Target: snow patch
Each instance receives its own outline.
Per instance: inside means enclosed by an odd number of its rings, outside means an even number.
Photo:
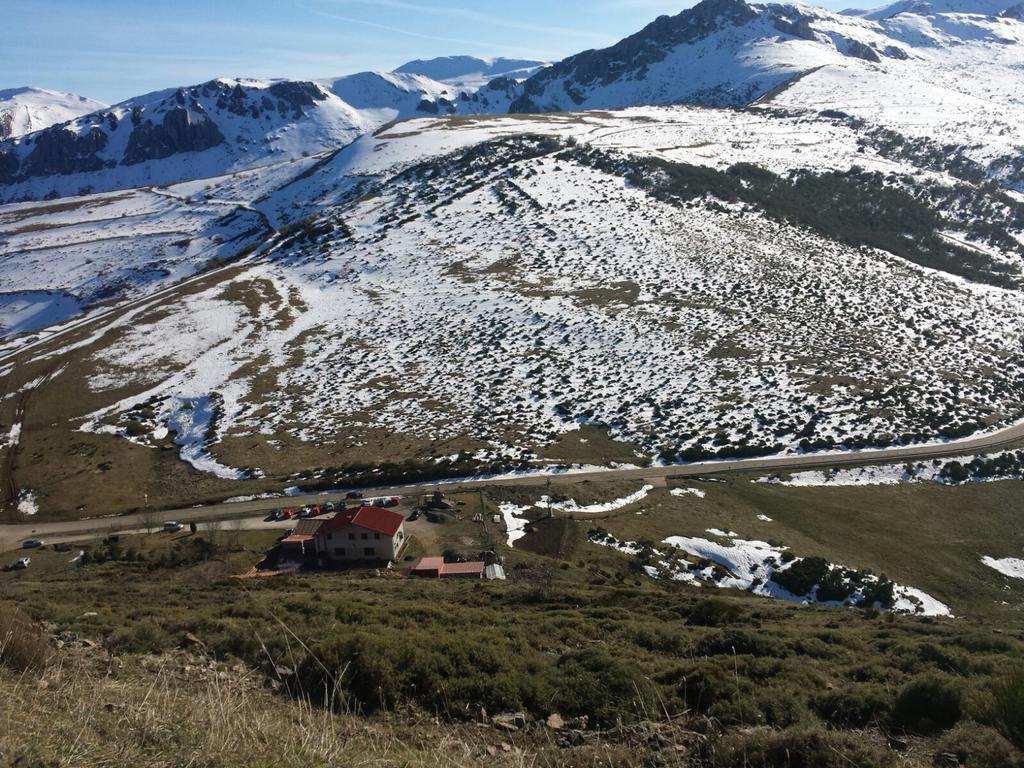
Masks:
[[[526,535],[525,529],[530,520],[518,516],[531,509],[529,506],[518,506],[509,502],[504,502],[499,505],[499,511],[503,518],[506,526],[507,534],[507,543],[510,547],[514,546],[514,542],[520,539]]]
[[[597,514],[610,512],[638,502],[645,498],[655,486],[645,484],[641,489],[625,497],[606,502],[600,502],[584,506],[572,499],[560,502],[553,502],[549,504],[547,496],[542,496],[537,505],[552,509],[575,514]]]
[[[179,400],[168,418],[168,426],[175,434],[174,442],[181,447],[180,458],[200,471],[208,472],[222,479],[233,480],[249,479],[245,471],[226,466],[217,461],[208,450],[211,441],[209,432],[217,409],[212,398],[206,396],[201,398]]]
[[[985,565],[1008,577],[1016,579],[1020,579],[1024,580],[1024,559],[1014,558],[1010,558],[996,559],[990,556],[986,556],[980,561]]]
[[[687,495],[691,495],[700,498],[706,498],[706,492],[700,489],[688,488],[675,488],[670,491],[670,495],[677,497],[682,497]]]
[[[17,502],[17,510],[22,514],[28,516],[32,516],[38,513],[39,509],[38,501],[34,492],[28,489],[23,489],[19,494]]]

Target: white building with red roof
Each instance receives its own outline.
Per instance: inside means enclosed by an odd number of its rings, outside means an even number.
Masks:
[[[397,512],[379,507],[364,506],[340,511],[334,517],[324,521],[315,531],[315,542],[317,558],[324,565],[337,565],[361,562],[391,562],[397,560],[406,542],[404,530],[404,516]]]

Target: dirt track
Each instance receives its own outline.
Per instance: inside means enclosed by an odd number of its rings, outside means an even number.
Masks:
[[[627,468],[568,473],[541,474],[396,486],[363,490],[367,496],[409,495],[435,489],[447,492],[490,485],[541,485],[551,476],[563,483],[609,480],[652,480],[661,486],[666,479],[768,471],[789,471],[850,465],[912,461],[941,457],[951,457],[1006,448],[1024,443],[1024,422],[996,432],[948,443],[845,453],[800,455],[643,468]],[[61,540],[100,533],[140,531],[146,528],[147,516],[141,513],[120,516],[46,523],[24,523],[0,526],[0,550],[11,548],[14,543],[33,536]],[[157,521],[176,520],[184,523],[264,517],[276,507],[344,500],[344,492],[282,498],[271,498],[159,511],[148,515]],[[247,520],[244,527],[257,527],[260,521]]]

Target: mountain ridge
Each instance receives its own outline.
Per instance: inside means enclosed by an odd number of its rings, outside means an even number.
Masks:
[[[28,86],[23,86],[0,90],[0,140],[16,137],[46,128],[107,107],[105,103],[74,94]]]

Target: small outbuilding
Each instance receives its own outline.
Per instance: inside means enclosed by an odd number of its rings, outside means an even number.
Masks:
[[[414,568],[412,572],[414,576],[430,578],[447,578],[482,579],[486,564],[482,562],[446,563],[442,557],[428,557],[422,559]]]

